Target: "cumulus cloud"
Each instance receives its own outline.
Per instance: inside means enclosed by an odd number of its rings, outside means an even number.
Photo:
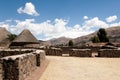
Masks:
[[[24,21],[18,20],[6,21],[0,22],[0,26],[3,27],[7,28],[9,31],[16,34],[16,33],[18,34],[24,29],[28,29],[39,39],[46,40],[54,38],[63,37],[63,36],[65,37],[74,38],[89,34],[95,31],[96,27],[97,29],[102,28],[107,28],[113,26],[120,26],[120,22],[112,23],[110,24],[109,22],[109,24],[104,21],[101,20],[97,17],[93,17],[95,18],[85,20],[83,24],[79,25],[81,24],[76,24],[73,26],[68,26],[69,20],[61,19],[56,18],[54,21],[48,20],[47,20],[43,22],[36,22],[36,20],[34,19],[28,19],[22,20]],[[10,22],[15,23],[14,25],[11,25]]]
[[[116,20],[117,18],[117,16],[115,14],[114,16],[110,16],[107,18],[106,19],[107,22],[112,22]]]
[[[108,24],[101,20],[97,17],[95,17],[89,20],[86,20],[84,23],[83,27],[86,31],[87,30],[94,28],[108,28],[110,26]]]
[[[0,27],[3,27],[7,29],[8,31],[10,26],[7,22],[6,24],[6,20],[5,22],[0,22]]]
[[[39,13],[35,10],[35,6],[30,2],[29,2],[27,3],[26,3],[24,8],[22,7],[21,6],[18,10],[17,8],[17,12],[21,14],[22,13],[24,13],[30,15],[39,16]]]
[[[83,19],[88,19],[88,16],[84,16]]]
[[[9,31],[13,33],[18,34],[23,30],[25,29],[29,29],[35,36],[37,36],[38,39],[42,39],[45,40],[55,38],[61,37],[63,36],[71,38],[74,38],[84,35],[91,33],[93,31],[87,30],[83,30],[82,27],[83,26],[81,26],[78,24],[77,24],[73,26],[67,26],[67,25],[69,21],[64,19],[60,19],[56,18],[53,22],[49,20],[39,23],[36,23],[35,19],[26,19],[23,21],[18,20],[14,20],[15,24],[16,23],[15,25],[11,25],[7,22],[3,23],[0,24],[0,26],[8,28]]]

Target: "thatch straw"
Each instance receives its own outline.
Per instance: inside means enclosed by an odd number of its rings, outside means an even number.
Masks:
[[[21,42],[34,43],[39,43],[39,42],[28,29],[24,29],[26,30],[23,30],[13,42]]]

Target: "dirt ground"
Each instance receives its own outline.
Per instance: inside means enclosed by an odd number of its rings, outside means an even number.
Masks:
[[[49,64],[43,73],[40,79],[38,80],[120,80],[120,58],[88,58],[72,57],[60,57],[50,56],[45,57],[49,60]]]
[[[29,78],[28,76],[25,80],[39,80],[39,79],[47,67],[49,63],[49,60],[47,59],[41,63],[40,67],[36,67],[38,68],[30,75],[29,74]]]

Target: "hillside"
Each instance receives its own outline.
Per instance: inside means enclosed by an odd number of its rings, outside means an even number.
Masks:
[[[120,42],[120,26],[115,26],[117,27],[111,27],[106,29],[106,31],[110,39],[110,42]],[[71,40],[73,40],[75,45],[79,45],[87,42],[90,42],[91,37],[95,36],[97,33],[97,31],[93,33],[88,35],[79,37],[74,39]],[[63,44],[69,43],[67,42],[72,39],[69,38],[62,37],[60,38],[52,39],[48,41],[44,42],[45,43],[50,45]]]
[[[110,42],[120,42],[120,26],[116,26],[116,27],[107,28],[106,30],[107,34],[108,38],[109,36]],[[73,39],[73,40],[76,45],[80,45],[81,43],[85,43],[90,41],[91,37],[95,36],[96,34],[97,36],[97,31],[93,33],[85,36],[79,37],[75,39]]]
[[[110,42],[120,42],[120,26],[116,26],[118,27],[113,27],[109,28],[106,30],[108,34],[108,35],[110,38]]]
[[[9,34],[12,34],[4,28],[0,27],[0,46],[4,47],[8,46],[9,42],[8,38],[7,40]]]
[[[65,44],[69,42],[70,39],[71,41],[71,38],[61,37],[59,38],[55,38],[44,42],[43,44],[48,45],[54,45],[61,44]]]

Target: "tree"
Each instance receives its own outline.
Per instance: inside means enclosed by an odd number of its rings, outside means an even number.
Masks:
[[[73,44],[74,44],[72,40],[70,40],[68,44],[68,46],[73,46]]]
[[[91,37],[93,38],[91,39],[93,43],[99,43],[100,41],[98,37],[97,36],[93,36],[95,37]]]
[[[100,42],[109,42],[109,37],[108,39],[107,34],[104,28],[100,28],[98,32],[97,33],[98,39],[99,37]]]
[[[8,38],[11,42],[12,41],[18,36],[15,34],[9,34],[7,40]]]

